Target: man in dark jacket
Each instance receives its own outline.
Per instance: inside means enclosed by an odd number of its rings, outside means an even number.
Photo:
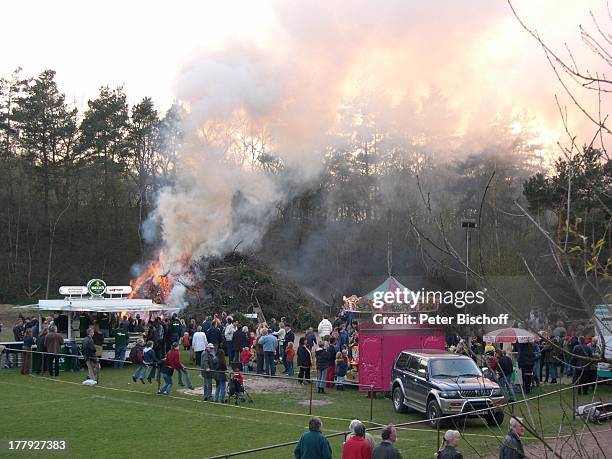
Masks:
[[[206,350],[202,353],[201,360],[201,367],[202,371],[201,374],[203,378],[203,399],[206,401],[212,401],[212,381],[216,367],[216,354],[214,351],[214,347],[212,343],[208,343]]]
[[[171,343],[178,342],[179,340],[180,321],[177,314],[175,313],[174,313],[171,320],[168,328],[169,334],[169,338],[171,342]]]
[[[533,377],[533,369],[535,361],[534,343],[519,343],[518,350],[518,365],[521,370],[522,374],[523,388],[525,393],[530,394]]]
[[[309,431],[303,434],[298,442],[294,451],[294,455],[296,459],[332,459],[332,451],[328,440],[321,432],[322,423],[320,419],[316,418],[312,418],[309,422]]]
[[[310,385],[310,370],[312,363],[312,358],[306,337],[302,337],[299,341],[299,346],[297,352],[297,365],[299,368],[298,380],[300,384],[303,384],[304,377],[306,381]]]
[[[523,420],[519,418],[512,417],[509,422],[510,429],[508,433],[505,437],[500,447],[499,455],[499,459],[521,459],[525,458],[524,451],[521,438],[524,433],[525,429],[522,424]]]
[[[557,368],[558,360],[557,360],[559,353],[558,351],[562,344],[559,337],[552,337],[550,340],[546,341],[542,349],[544,367],[545,373],[545,377],[544,382],[548,382],[550,376],[552,385],[557,383]]]
[[[515,402],[516,398],[513,386],[511,382],[511,376],[514,370],[512,360],[500,348],[496,352],[497,362],[497,366],[498,382],[501,388],[505,388],[508,392],[509,398],[509,403]]]
[[[439,451],[437,455],[437,459],[463,459],[462,454],[456,450],[459,444],[461,437],[460,433],[455,430],[449,430],[444,434],[445,446],[443,449]]]
[[[98,359],[96,353],[96,346],[93,340],[94,331],[91,327],[86,330],[86,336],[82,343],[82,353],[85,359],[86,364],[88,369],[88,379],[97,381],[98,377],[99,370],[99,366]]]
[[[234,351],[234,361],[239,361],[240,352],[244,347],[248,347],[247,339],[248,327],[245,326],[237,329],[232,336],[232,343]]]
[[[403,459],[400,453],[393,445],[397,439],[397,432],[394,426],[390,425],[382,430],[381,434],[382,442],[377,446],[373,449],[372,459]]]
[[[222,334],[218,324],[214,323],[205,333],[209,344],[213,344],[215,353],[218,351],[220,343],[222,342]]]
[[[45,325],[36,340],[37,352],[47,352],[46,343],[46,338],[48,334],[48,329]],[[37,374],[42,374],[40,373],[46,371],[47,366],[46,362],[47,364],[46,354],[41,354],[39,361],[39,365],[36,371]]]
[[[54,324],[50,329],[45,341],[47,349],[48,355],[48,367],[50,376],[59,376],[59,356],[61,348],[64,342],[63,337],[57,333],[57,328]]]
[[[139,314],[136,315],[135,324],[135,330],[133,331],[140,333],[144,332],[144,321],[141,319]]]
[[[123,368],[125,359],[126,352],[129,340],[129,337],[127,329],[128,325],[126,322],[125,327],[123,323],[122,323],[121,327],[113,330],[115,341],[115,355],[114,368]]]
[[[592,357],[592,348],[586,344],[583,336],[580,336],[578,340],[578,344],[574,346],[572,353],[576,355],[576,356],[572,358],[572,364],[574,368],[573,379],[573,384],[576,385],[584,384],[588,382],[588,372],[591,361],[588,357]],[[582,393],[587,394],[588,392],[589,386],[578,386],[578,394]]]
[[[161,319],[157,316],[153,325],[154,329],[153,334],[154,338],[155,346],[154,348],[157,356],[162,360],[166,353],[165,351],[164,338],[164,328]]]

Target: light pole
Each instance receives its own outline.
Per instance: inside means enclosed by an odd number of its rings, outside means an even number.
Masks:
[[[469,263],[470,248],[471,234],[471,229],[477,229],[477,223],[475,219],[471,218],[466,218],[461,220],[461,224],[462,228],[465,228],[466,232],[466,259],[465,284],[466,292],[468,287]]]

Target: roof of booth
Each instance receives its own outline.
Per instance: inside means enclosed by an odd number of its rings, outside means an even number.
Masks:
[[[77,312],[81,311],[88,312],[112,312],[135,311],[141,312],[156,311],[178,310],[180,308],[170,307],[164,304],[157,304],[149,299],[102,298],[80,298],[76,299],[66,298],[67,299],[49,300],[41,300],[36,304],[16,307],[22,309],[46,311],[72,311]]]
[[[389,292],[395,293],[399,288],[400,291],[409,290],[403,285],[393,276],[389,276],[385,281],[376,288],[363,296],[370,300],[374,300],[374,296],[376,292],[380,292],[383,294]]]

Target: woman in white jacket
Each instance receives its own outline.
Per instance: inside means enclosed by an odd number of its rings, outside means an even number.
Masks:
[[[320,341],[321,340],[323,340],[325,336],[330,336],[332,332],[333,328],[332,324],[331,323],[328,319],[326,315],[324,315],[322,320],[321,321],[318,326],[318,332]]]

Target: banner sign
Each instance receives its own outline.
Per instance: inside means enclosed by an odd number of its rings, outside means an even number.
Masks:
[[[128,295],[133,292],[132,291],[132,287],[130,286],[107,286],[105,290],[105,293],[109,295]]]
[[[89,292],[88,291],[87,287],[81,286],[61,286],[59,290],[60,295],[68,296],[77,295],[85,295]]]

